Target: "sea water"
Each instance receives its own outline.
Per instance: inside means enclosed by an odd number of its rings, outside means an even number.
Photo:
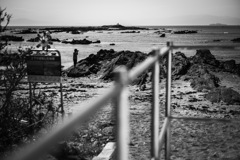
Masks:
[[[77,40],[85,38],[92,41],[100,40],[102,43],[95,43],[87,45],[76,44],[74,45],[70,44],[66,44],[59,42],[54,42],[51,48],[59,50],[61,54],[62,65],[66,68],[73,65],[72,59],[72,55],[75,48],[79,50],[78,60],[85,58],[91,54],[95,54],[101,49],[113,49],[116,51],[128,50],[131,51],[140,51],[145,53],[149,53],[153,47],[161,47],[165,46],[168,41],[172,41],[174,44],[189,45],[240,45],[240,43],[235,43],[230,40],[237,38],[240,38],[240,26],[143,26],[152,29],[146,30],[140,30],[139,29],[140,33],[122,33],[121,34],[122,30],[93,31],[84,32],[83,34],[73,34],[64,32],[54,33],[50,34],[53,38],[57,38],[61,40],[68,39],[70,40],[73,39]],[[211,50],[211,52],[217,59],[222,60],[227,60],[234,59],[238,63],[240,63],[240,51],[232,50],[219,50]],[[24,47],[36,46],[39,42],[27,42],[27,39],[34,38],[38,35],[35,34],[18,34],[15,36],[21,36],[26,40],[22,42],[9,42],[12,44],[8,46],[9,50],[13,51],[17,50],[19,46]],[[157,34],[155,32],[162,29],[175,31],[186,30],[195,30],[199,33],[191,34],[176,34],[166,33],[166,37],[162,38]],[[193,56],[196,52],[196,50],[175,50],[173,52],[180,51],[186,54],[186,56]],[[33,27],[13,27],[10,29],[16,29],[31,28]],[[8,34],[15,34],[13,33],[5,33]],[[109,45],[113,43],[116,45]]]

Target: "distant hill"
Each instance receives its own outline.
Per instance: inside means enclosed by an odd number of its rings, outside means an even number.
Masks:
[[[215,24],[208,24],[211,26],[227,26],[227,24],[217,23],[213,23]]]

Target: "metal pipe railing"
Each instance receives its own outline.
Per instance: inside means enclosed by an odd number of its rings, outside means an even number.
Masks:
[[[151,157],[154,160],[160,159],[160,155],[161,147],[165,138],[165,158],[170,160],[170,125],[171,119],[182,119],[179,117],[171,117],[171,77],[172,55],[171,50],[174,49],[231,49],[240,50],[240,46],[189,46],[173,45],[173,43],[167,43],[167,46],[160,49],[154,49],[155,55],[149,57],[139,65],[133,68],[127,72],[126,69],[122,68],[116,72],[116,81],[115,85],[108,90],[104,95],[100,96],[94,101],[85,106],[80,112],[70,119],[66,121],[60,126],[54,130],[49,134],[42,140],[35,144],[31,145],[23,150],[20,154],[18,152],[15,156],[8,158],[11,160],[32,160],[46,152],[50,149],[52,145],[65,137],[78,126],[82,123],[86,121],[90,116],[98,111],[102,107],[111,99],[115,100],[116,111],[117,117],[117,151],[116,153],[118,160],[124,160],[128,159],[129,129],[129,109],[127,89],[127,85],[129,84],[140,75],[151,67],[153,67],[153,71],[152,76],[153,76],[152,87],[153,96],[152,109],[152,122],[151,126],[152,134]],[[165,119],[161,130],[159,135],[159,85],[159,59],[167,54],[167,70],[166,93]],[[182,118],[187,120],[192,118]],[[198,120],[204,120],[199,118]]]
[[[159,152],[158,150],[159,154],[159,158],[160,156],[161,148],[163,147],[163,143],[165,138],[165,135],[167,131],[167,129],[170,123],[170,118],[168,117],[164,119],[164,122],[158,138],[159,148]]]
[[[129,81],[133,81],[135,79],[144,72],[152,66],[155,62],[160,60],[153,56],[151,56],[149,57],[144,61],[135,67],[130,70],[128,74]],[[170,50],[170,48],[168,47],[164,47],[160,49],[155,48],[154,50],[153,48],[153,52],[158,52],[160,57],[159,58],[166,55],[168,53],[166,52]]]
[[[167,54],[167,71],[166,88],[166,102],[165,113],[165,117],[170,117],[171,115],[171,80],[172,82],[171,78],[172,70],[171,71],[172,65],[172,53],[170,49]],[[166,130],[165,139],[165,157],[166,159],[170,159],[170,154],[171,148],[170,144],[171,134],[171,124],[169,124]],[[168,42],[167,44],[171,49],[172,43]]]
[[[117,118],[117,122],[116,131],[118,131],[117,134],[116,155],[117,160],[123,160],[128,159],[129,145],[129,139],[130,141],[129,134],[129,112],[128,91],[127,87],[128,83],[127,69],[124,67],[120,68],[115,72],[116,81],[116,85],[120,86],[119,87],[119,93],[115,98],[116,114]]]
[[[154,159],[158,159],[159,155],[158,149],[159,151],[158,145],[159,145],[158,141],[159,131],[159,80],[160,70],[159,61],[156,61],[154,64],[152,74],[152,102],[151,119],[151,156]],[[159,50],[155,50],[154,55],[155,53],[154,57],[158,60],[160,56],[159,54]]]

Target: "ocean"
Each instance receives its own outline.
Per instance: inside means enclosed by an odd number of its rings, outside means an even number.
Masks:
[[[83,34],[74,34],[62,32],[57,33],[53,33],[50,35],[54,38],[57,38],[61,40],[68,39],[83,39],[85,38],[92,41],[100,40],[102,42],[88,45],[70,44],[64,44],[60,42],[54,42],[51,48],[59,50],[61,54],[62,65],[66,68],[71,66],[73,64],[72,59],[72,53],[75,48],[79,50],[78,60],[85,58],[91,54],[95,54],[101,49],[113,49],[116,51],[128,50],[131,51],[140,51],[145,53],[149,53],[153,47],[161,47],[165,46],[168,41],[172,41],[174,44],[189,45],[240,45],[240,43],[235,43],[230,40],[237,38],[240,38],[240,26],[138,26],[143,27],[150,28],[150,30],[140,30],[139,29],[140,33],[121,33],[121,30],[93,31],[84,32]],[[222,60],[227,60],[234,59],[238,63],[240,63],[240,50],[211,50],[211,52],[217,59]],[[27,42],[27,39],[34,38],[38,35],[35,34],[18,34],[15,36],[21,36],[26,40],[22,42],[9,42],[12,44],[7,47],[13,52],[18,49],[19,46],[24,47],[36,46],[39,43],[35,42]],[[161,37],[157,34],[155,32],[162,29],[175,31],[186,30],[195,30],[199,33],[191,34],[176,34],[166,33],[166,37]],[[196,50],[174,50],[174,52],[179,51],[183,52],[187,56],[193,56],[196,52]],[[14,26],[16,27],[10,27],[10,29],[14,30],[30,28],[44,28],[49,26],[34,27],[28,26],[20,27]],[[10,33],[3,33],[6,34],[15,34],[8,31]],[[113,43],[116,45],[109,45]]]

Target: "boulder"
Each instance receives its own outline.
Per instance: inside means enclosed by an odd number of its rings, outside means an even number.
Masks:
[[[172,70],[172,78],[175,79],[179,79],[181,76],[186,74],[190,66],[190,62],[187,57],[186,57],[184,53],[178,52],[177,51],[173,57]]]
[[[224,70],[225,68],[225,71],[231,72],[235,72],[237,68],[235,60],[227,60],[229,61],[225,61],[222,63]]]
[[[182,76],[186,74],[190,66],[191,65],[189,59],[184,55],[186,54],[179,52],[175,52],[177,53],[173,54],[172,59],[172,79],[175,80],[179,79]],[[160,63],[160,78],[165,78],[167,73],[167,59],[168,58],[164,57],[162,63]]]
[[[231,40],[233,42],[238,42],[239,43],[240,42],[240,38],[236,38]]]
[[[91,74],[96,74],[101,68],[99,63],[98,62],[97,56],[93,54],[90,55],[85,59],[82,60],[77,63],[76,67],[72,67],[71,69],[67,71],[67,76],[70,77],[82,77],[87,76]]]
[[[98,60],[100,61],[107,60],[111,60],[119,55],[118,54],[118,53],[113,50],[114,49],[106,50],[102,49],[98,51],[96,57],[97,55]]]
[[[139,63],[146,59],[147,55],[141,52],[140,52],[122,51],[120,52],[119,52],[117,57],[113,59],[104,67],[103,68],[103,72],[101,78],[105,80],[113,80],[113,72],[116,67],[121,66],[123,65],[127,67],[127,69],[130,69],[135,66]],[[139,82],[134,82],[137,83]],[[137,81],[139,81],[138,79]]]
[[[191,63],[196,64],[194,63],[203,64],[208,64],[213,66],[218,67],[220,63],[214,56],[214,55],[211,54],[210,50],[206,49],[200,49],[202,50],[197,50],[195,55],[194,56],[190,58]]]
[[[162,34],[159,36],[164,38],[166,36],[164,32],[163,34]]]
[[[198,91],[209,90],[211,90],[219,86],[219,78],[218,78],[209,72],[206,66],[201,65],[197,64],[195,64],[191,66],[187,73],[184,77],[183,79],[185,80],[189,80],[191,82],[191,86]]]
[[[235,104],[239,105],[240,103],[240,94],[237,92],[230,88],[222,87],[218,87],[220,88],[216,88],[210,92],[206,95],[206,99],[207,99],[212,102],[214,103],[218,103],[222,101],[223,102],[227,103],[229,105],[233,105]]]

